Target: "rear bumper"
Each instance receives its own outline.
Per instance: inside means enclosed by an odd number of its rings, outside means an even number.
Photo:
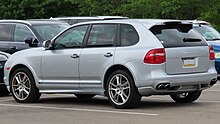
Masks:
[[[148,85],[140,87],[138,87],[138,90],[140,94],[145,96],[152,95],[165,95],[174,93],[189,92],[201,90],[204,90],[213,86],[212,82],[210,85],[211,80],[213,79],[217,79],[217,75],[215,70],[211,71],[213,72],[209,71],[208,73],[198,73],[192,74],[174,75],[169,75],[162,77],[154,77],[154,79],[150,81],[151,82],[153,83],[149,84],[149,81],[140,81],[140,83],[144,84],[142,83],[148,84]],[[162,83],[168,84],[170,85],[169,88],[161,90],[158,89],[158,85]]]

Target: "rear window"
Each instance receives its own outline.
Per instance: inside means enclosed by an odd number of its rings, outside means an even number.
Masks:
[[[196,32],[192,29],[192,25],[191,24],[173,23],[168,23],[170,24],[158,25],[154,26],[150,29],[153,34],[158,38],[165,48],[177,47],[181,47],[198,46],[207,46],[207,44],[205,40]]]

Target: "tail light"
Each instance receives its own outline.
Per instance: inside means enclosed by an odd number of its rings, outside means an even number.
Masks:
[[[214,50],[213,47],[209,46],[209,51],[210,55],[209,56],[210,60],[214,60],[215,56],[214,54]]]
[[[156,49],[153,49],[149,51],[146,55],[144,59],[144,63],[153,64],[160,64],[165,62],[166,60],[166,56],[164,48],[160,48]]]

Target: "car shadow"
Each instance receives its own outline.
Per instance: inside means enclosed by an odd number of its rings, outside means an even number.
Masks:
[[[113,108],[111,104],[110,103],[107,98],[103,97],[97,97],[86,99],[79,99],[73,96],[74,97],[65,97],[41,98],[39,101],[39,103],[49,105],[49,104],[58,105],[73,105],[88,106],[105,107],[109,107]],[[140,103],[134,108],[137,109],[153,109],[170,108],[180,107],[195,106],[201,106],[206,104],[200,102],[188,103],[177,103],[169,99],[165,100],[155,99],[149,99],[145,98],[145,99],[140,101]]]

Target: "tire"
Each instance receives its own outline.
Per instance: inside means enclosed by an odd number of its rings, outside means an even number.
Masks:
[[[74,94],[77,98],[82,99],[86,99],[91,98],[95,96],[95,94]]]
[[[10,93],[7,89],[5,85],[1,86],[0,87],[0,96],[8,96]]]
[[[175,102],[180,103],[191,103],[197,100],[200,96],[202,91],[195,91],[193,92],[188,92],[184,93],[172,94],[170,96]]]
[[[30,103],[37,102],[39,99],[41,95],[39,92],[39,90],[36,86],[34,78],[31,73],[27,68],[18,68],[12,75],[10,79],[10,90],[14,99],[18,102],[21,103]]]
[[[107,95],[110,102],[115,108],[123,109],[128,108],[132,108],[136,106],[140,101],[141,100],[141,96],[138,91],[134,83],[133,79],[129,73],[125,70],[118,70],[114,72],[109,76],[106,87]]]

